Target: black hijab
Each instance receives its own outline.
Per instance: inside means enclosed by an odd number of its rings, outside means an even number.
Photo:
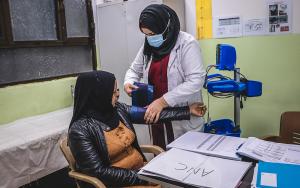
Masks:
[[[143,27],[148,29],[155,33],[155,34],[159,34],[163,33],[167,26],[170,19],[169,25],[163,36],[165,40],[161,47],[156,48],[149,45],[147,40],[145,37],[144,49],[144,53],[146,60],[147,64],[150,59],[152,55],[153,60],[156,61],[160,60],[171,52],[176,43],[180,29],[180,24],[179,19],[175,11],[169,7],[165,5],[161,4],[153,4],[146,7],[142,12],[139,19],[139,25],[140,29]]]
[[[116,80],[115,76],[111,73],[103,71],[94,71],[92,72],[84,73],[78,76],[75,88],[75,94],[74,103],[73,116],[70,124],[70,128],[74,122],[82,117],[91,117],[99,121],[104,123],[112,128],[118,127],[119,123],[119,117],[116,109],[112,105],[112,96],[114,91],[115,81]]]

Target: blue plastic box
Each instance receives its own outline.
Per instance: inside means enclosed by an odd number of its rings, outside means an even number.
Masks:
[[[216,68],[219,70],[227,70],[231,71],[235,69],[236,59],[236,51],[234,47],[230,45],[224,44],[218,44],[216,50]]]
[[[254,97],[261,96],[262,94],[262,82],[252,80],[248,80],[246,83],[246,96],[249,97]]]

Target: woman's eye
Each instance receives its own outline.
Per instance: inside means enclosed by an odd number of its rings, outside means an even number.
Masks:
[[[156,35],[154,33],[150,33],[148,34],[144,34],[147,36],[151,36]]]

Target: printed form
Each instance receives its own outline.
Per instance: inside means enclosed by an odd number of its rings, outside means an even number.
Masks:
[[[199,153],[206,155],[214,156],[231,159],[236,160],[241,160],[241,159],[236,153],[238,149],[247,139],[243,138],[227,136],[219,135],[212,134],[199,132],[189,131],[168,145],[167,144],[167,148],[176,148],[194,152]]]
[[[267,162],[276,162],[294,164],[300,164],[300,145],[288,144],[278,143],[267,141],[252,137],[250,137],[247,141],[238,151],[239,154],[242,155],[259,160]]]

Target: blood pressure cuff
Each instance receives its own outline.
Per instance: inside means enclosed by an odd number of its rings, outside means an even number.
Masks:
[[[154,86],[143,83],[134,82],[134,85],[138,87],[137,89],[133,90],[131,94],[132,98],[132,106],[140,107],[144,107],[150,104],[153,100],[153,87]]]
[[[130,116],[132,120],[132,122],[139,123],[144,123],[144,116],[146,112],[147,109],[142,107],[132,106],[130,110]]]

